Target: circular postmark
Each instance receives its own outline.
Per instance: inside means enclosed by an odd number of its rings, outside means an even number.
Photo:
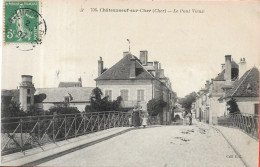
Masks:
[[[19,50],[26,51],[32,50],[36,47],[34,46],[41,44],[44,36],[46,35],[47,29],[46,23],[42,16],[35,9],[29,8],[17,8],[13,14],[10,14],[9,18],[6,18],[5,31],[5,42],[8,43],[14,43]]]

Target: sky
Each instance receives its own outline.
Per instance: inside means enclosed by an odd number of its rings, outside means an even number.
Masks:
[[[43,0],[39,12],[46,22],[47,32],[43,39],[43,43],[28,51],[21,51],[13,44],[4,44],[2,53],[2,89],[16,89],[21,81],[21,75],[33,75],[33,81],[36,88],[57,87],[60,81],[77,81],[81,76],[84,87],[94,87],[98,69],[97,63],[100,56],[104,59],[104,67],[109,68],[123,57],[123,52],[128,50],[128,43],[126,39],[130,39],[131,45],[131,53],[138,57],[140,50],[148,50],[148,61],[159,61],[167,76],[171,80],[173,89],[179,97],[183,97],[193,91],[197,91],[204,86],[206,81],[216,77],[221,71],[221,65],[225,60],[225,55],[232,55],[233,60],[239,63],[240,58],[245,58],[248,68],[255,66],[259,68],[260,42],[260,2],[191,2],[123,1],[109,1],[77,0],[73,1],[65,0]],[[171,11],[175,9],[179,11],[178,13],[123,13],[91,12],[91,8],[136,9],[143,9],[150,10],[157,9]],[[192,13],[192,9],[204,11],[203,13]],[[190,13],[180,13],[181,10],[190,10]],[[59,70],[59,76],[55,75]]]

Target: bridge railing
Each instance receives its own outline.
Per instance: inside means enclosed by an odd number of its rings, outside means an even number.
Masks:
[[[252,137],[258,140],[259,140],[259,115],[243,113],[233,113],[224,117],[224,119],[219,119],[218,122],[219,125],[235,127],[242,130],[242,131],[246,133]]]
[[[103,112],[81,113],[77,114],[55,115],[36,116],[26,117],[17,117],[1,118],[1,151],[2,155],[4,155],[20,151],[24,153],[24,151],[32,148],[39,147],[44,150],[42,146],[48,143],[55,143],[59,141],[64,140],[91,133],[115,127],[119,127],[128,126],[128,114],[124,112],[114,111],[107,112]]]

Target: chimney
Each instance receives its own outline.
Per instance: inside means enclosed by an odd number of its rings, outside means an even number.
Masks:
[[[158,61],[154,61],[154,65],[155,73],[155,77],[159,76],[158,75],[158,70],[159,66],[158,68],[159,62]]]
[[[164,69],[159,69],[158,72],[158,74],[159,72],[158,77],[163,78],[165,78],[164,73]]]
[[[225,64],[221,64],[221,70],[222,72],[225,68]]]
[[[145,51],[140,51],[140,60],[143,65],[147,65],[148,57],[148,51],[144,50]]]
[[[231,83],[231,55],[226,55],[225,58],[225,73],[224,78],[227,83]]]
[[[123,52],[123,57],[127,56],[129,53],[130,52],[127,51]]]
[[[101,56],[99,61],[98,59],[98,76],[100,76],[102,74],[103,70],[103,61]]]
[[[243,76],[247,69],[247,64],[245,60],[245,58],[241,58],[240,62],[239,63],[239,78],[241,78]]]
[[[135,58],[133,57],[129,60],[131,61],[130,68],[130,78],[135,78],[136,76],[136,65]]]

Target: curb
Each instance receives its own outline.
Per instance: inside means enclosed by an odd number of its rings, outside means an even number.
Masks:
[[[114,134],[98,139],[94,141],[89,142],[75,147],[62,152],[57,153],[50,155],[47,156],[37,160],[20,165],[18,166],[35,166],[43,163],[54,159],[62,156],[76,151],[93,145],[104,141],[120,135],[135,129],[136,128],[130,128]]]
[[[236,155],[240,157],[239,159],[242,161],[245,166],[245,167],[249,167],[249,164],[248,166],[247,162],[243,159],[244,158],[239,156],[241,155],[237,150],[231,143],[228,139],[222,132],[221,132],[222,131],[217,128],[210,125],[208,125],[217,131],[221,133],[219,134],[221,134],[230,146],[236,154]]]

